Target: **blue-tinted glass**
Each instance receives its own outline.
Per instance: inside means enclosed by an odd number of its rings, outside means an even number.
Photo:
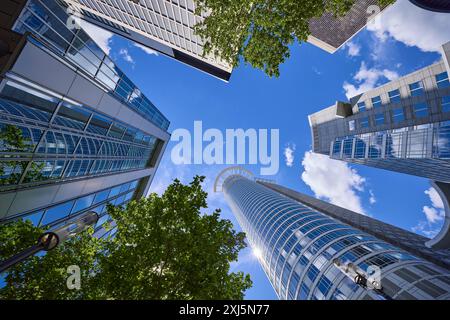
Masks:
[[[47,210],[45,214],[41,223],[41,225],[45,225],[65,217],[68,216],[74,203],[74,201],[69,201],[51,208]]]
[[[87,111],[79,107],[70,104],[65,102],[60,108],[54,121],[57,124],[66,127],[75,128],[73,129],[83,130],[90,116],[90,112]]]
[[[358,104],[358,108],[359,112],[365,111],[366,107],[365,102],[361,102],[359,103]]]
[[[129,188],[131,183],[126,183],[121,186],[120,193],[127,191]]]
[[[134,194],[134,191],[132,191],[130,192],[125,195],[125,200],[123,201],[127,201],[132,199]]]
[[[428,107],[426,103],[419,103],[414,105],[414,113],[416,117],[416,118],[420,118],[428,116]]]
[[[375,124],[378,125],[383,125],[385,123],[385,119],[384,114],[376,114],[375,117]]]
[[[1,163],[2,171],[0,175],[0,185],[8,185],[17,184],[19,181],[21,177],[23,172],[23,168],[27,165],[25,162],[13,161],[9,161],[7,162]]]
[[[445,113],[450,112],[450,96],[446,96],[442,97],[441,103],[442,111],[443,112]]]
[[[445,88],[449,86],[450,86],[450,84],[447,72],[444,72],[437,75],[436,76],[436,81],[438,88]]]
[[[390,100],[391,103],[395,103],[400,102],[400,92],[397,88],[396,90],[391,91],[388,93]]]
[[[121,186],[117,186],[117,187],[112,188],[109,195],[109,198],[114,196],[118,194],[119,194]]]
[[[95,114],[92,118],[88,126],[87,131],[101,135],[106,135],[110,126],[112,122],[111,120],[101,116]]]
[[[104,214],[106,215],[101,216],[97,222],[95,228],[96,228],[104,224],[110,217],[108,214]]]
[[[91,206],[92,203],[94,198],[94,194],[90,194],[77,200],[76,201],[74,206],[72,210],[72,214],[82,210],[90,206]]]
[[[43,210],[40,211],[36,212],[35,212],[24,217],[24,218],[22,219],[31,221],[31,222],[34,226],[38,226],[41,219],[42,218]]]
[[[110,189],[108,189],[97,193],[93,202],[94,204],[98,203],[107,199],[110,191]]]
[[[410,92],[411,96],[421,96],[423,93],[423,86],[421,81],[420,81],[410,84],[409,85]]]
[[[365,118],[361,118],[360,121],[360,127],[363,128],[368,128],[369,126],[369,118],[367,117],[363,117]]]
[[[392,114],[393,112],[393,122],[395,123],[399,123],[405,120],[404,111],[403,113],[403,108],[398,108],[400,109],[393,109]]]
[[[130,190],[136,188],[137,184],[138,184],[138,180],[133,181],[130,185]]]
[[[39,91],[31,89],[27,87],[11,82],[8,82],[5,86],[1,91],[1,95],[10,99],[14,101],[20,101],[20,104],[33,107],[33,109],[39,109],[40,113],[40,117],[43,117],[42,121],[48,121],[56,108],[59,100],[51,96],[45,94]],[[13,103],[7,103],[11,106],[20,106],[19,104]]]
[[[382,102],[381,101],[381,97],[379,96],[375,96],[377,97],[373,97],[372,100],[371,98],[372,104],[374,108],[377,107],[381,106]]]

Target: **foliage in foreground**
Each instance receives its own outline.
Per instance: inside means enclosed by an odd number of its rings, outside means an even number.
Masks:
[[[237,260],[239,251],[245,247],[243,233],[235,233],[231,221],[220,219],[220,209],[210,214],[202,214],[200,210],[207,208],[206,198],[208,194],[202,190],[201,183],[204,178],[196,176],[189,185],[183,185],[177,179],[170,185],[162,196],[151,194],[149,198],[131,202],[126,208],[108,206],[108,213],[116,220],[118,231],[113,239],[98,239],[91,236],[93,229],[83,233],[44,255],[37,255],[10,269],[6,277],[7,285],[0,290],[0,299],[243,299],[244,291],[253,285],[248,274],[230,272],[230,262]],[[0,260],[4,259],[34,243],[42,231],[27,221],[18,221],[7,225],[0,226]],[[69,290],[66,285],[67,266],[78,265],[81,271],[81,290]]]
[[[310,33],[309,28],[309,21],[313,18],[320,17],[327,13],[331,13],[336,16],[341,16],[348,12],[356,0],[268,0],[195,0],[196,8],[196,14],[209,14],[204,20],[195,26],[196,34],[200,36],[204,42],[204,55],[212,55],[226,62],[234,67],[238,66],[240,59],[256,68],[263,70],[269,76],[279,76],[279,67],[290,55],[289,46],[296,41],[302,42],[306,41]],[[378,0],[380,7],[384,7],[396,0]]]

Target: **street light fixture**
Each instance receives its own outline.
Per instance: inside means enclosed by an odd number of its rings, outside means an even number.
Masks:
[[[37,244],[34,245],[0,263],[0,273],[1,273],[18,263],[41,251],[50,251],[66,240],[82,232],[92,225],[94,225],[98,220],[98,216],[96,212],[90,211],[81,215],[76,219],[65,224],[60,227],[42,234],[38,239]]]

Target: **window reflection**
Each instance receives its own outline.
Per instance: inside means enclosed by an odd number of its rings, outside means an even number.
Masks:
[[[86,111],[79,107],[70,104],[65,101],[60,107],[56,117],[55,118],[54,123],[62,126],[80,130],[83,130],[90,116],[90,113]]]

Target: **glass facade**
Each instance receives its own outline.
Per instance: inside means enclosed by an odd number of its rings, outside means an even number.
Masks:
[[[97,227],[96,236],[111,235],[115,230],[100,228],[102,224],[110,220],[105,214],[106,204],[121,205],[141,196],[147,191],[157,166],[160,153],[168,136],[167,129],[169,122],[83,30],[69,27],[67,9],[58,0],[29,0],[25,5],[12,27],[16,41],[14,51],[0,80],[0,224],[17,219],[29,219],[34,225],[53,227],[87,211],[96,211],[101,217]],[[43,75],[33,67],[37,64],[43,70],[49,69],[49,73]]]
[[[443,180],[450,180],[450,121],[399,129],[375,132],[338,138],[332,143],[332,152],[330,156],[335,159],[347,161],[379,167],[385,169],[417,175],[421,175],[437,181]],[[436,167],[433,163],[437,163]]]
[[[236,216],[252,248],[261,252],[260,262],[275,291],[280,299],[320,300],[325,299],[337,300],[348,299],[374,299],[381,300],[389,298],[396,299],[450,299],[450,274],[437,266],[334,218],[329,214],[315,210],[307,204],[295,200],[243,176],[234,174],[223,181],[223,189],[226,199]],[[335,258],[348,263],[352,263],[362,270],[378,267],[381,272],[382,291],[371,290],[356,283],[334,264]],[[433,291],[423,286],[424,282],[440,289]]]
[[[108,221],[112,221],[106,213],[106,205],[109,203],[116,206],[125,205],[134,197],[135,190],[138,184],[138,180],[135,180],[93,193],[45,208],[22,214],[20,218],[31,221],[36,226],[46,227],[47,226],[52,227],[81,214],[88,211],[95,211],[100,217],[95,227],[96,231],[98,229]]]
[[[345,118],[338,114],[336,105],[310,115],[314,152],[328,155],[332,158],[418,176],[450,184],[449,132],[450,110],[450,88],[446,61],[441,61],[367,92],[358,95],[350,99],[351,112]],[[448,46],[443,44],[443,50],[448,51]],[[446,54],[443,58],[448,59]]]
[[[157,139],[126,124],[99,114],[82,105],[77,105],[51,95],[8,80],[0,92],[0,133],[2,137],[0,148],[0,191],[19,188],[46,183],[71,180],[86,177],[91,177],[118,172],[141,169],[147,167],[150,159],[155,151]]]
[[[64,7],[54,0],[30,0],[15,24],[14,31],[21,33],[30,32],[45,41],[45,47],[51,50],[73,64],[80,68],[99,83],[113,95],[145,118],[165,131],[169,126],[169,122],[153,104],[115,64],[83,30],[75,28],[71,29],[67,27],[68,16]]]

